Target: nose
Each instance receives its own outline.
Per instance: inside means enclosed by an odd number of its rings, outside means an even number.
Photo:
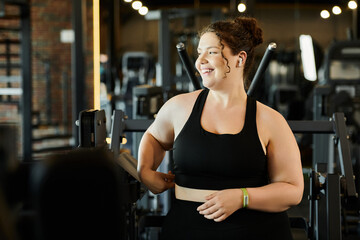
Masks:
[[[197,57],[197,61],[199,64],[203,64],[207,63],[207,59],[205,58],[204,54],[199,54],[198,59]]]

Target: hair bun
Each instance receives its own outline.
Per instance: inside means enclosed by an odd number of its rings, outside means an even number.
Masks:
[[[255,47],[263,43],[263,34],[262,30],[258,25],[258,23],[256,19],[251,17],[238,17],[234,19],[234,23],[237,25],[238,25],[239,29],[244,29],[246,37],[247,38],[253,43],[253,47]]]

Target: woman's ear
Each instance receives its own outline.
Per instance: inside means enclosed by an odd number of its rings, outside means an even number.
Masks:
[[[243,64],[245,64],[247,57],[247,53],[244,51],[240,51],[239,55],[238,53],[239,59],[239,66]]]

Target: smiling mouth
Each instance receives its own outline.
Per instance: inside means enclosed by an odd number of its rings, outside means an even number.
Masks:
[[[201,72],[202,74],[206,74],[211,72],[215,70],[212,69],[202,69]]]

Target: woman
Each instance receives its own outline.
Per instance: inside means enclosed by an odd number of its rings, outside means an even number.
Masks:
[[[301,201],[303,192],[303,177],[299,150],[294,136],[285,119],[276,111],[247,96],[244,86],[244,80],[248,75],[254,59],[254,48],[263,42],[262,32],[254,18],[238,17],[231,21],[222,21],[211,24],[200,32],[200,37],[196,67],[201,76],[205,90],[200,90],[176,96],[164,104],[153,123],[145,133],[140,144],[138,171],[142,182],[154,193],[160,193],[175,186],[175,200],[166,218],[162,231],[162,239],[292,239],[286,210],[290,207],[296,205]],[[166,151],[173,148],[174,160],[174,176],[171,172],[167,174],[156,171],[162,160]]]

